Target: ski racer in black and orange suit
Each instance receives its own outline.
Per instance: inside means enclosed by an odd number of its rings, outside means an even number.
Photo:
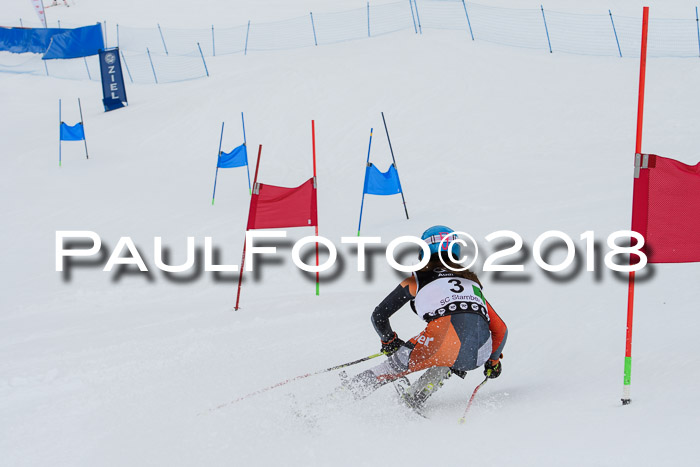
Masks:
[[[472,271],[453,271],[446,268],[445,264],[456,266],[437,246],[452,230],[443,226],[435,226],[424,232],[423,238],[433,252],[427,265],[402,282],[377,306],[372,314],[372,323],[382,342],[382,351],[390,357],[385,362],[357,375],[347,383],[357,398],[365,397],[382,385],[416,371],[429,370],[409,389],[407,402],[413,406],[420,406],[452,373],[464,377],[466,372],[484,365],[484,373],[491,378],[499,377],[502,366],[500,360],[508,331],[506,325],[483,295],[481,282]],[[428,323],[423,332],[406,342],[400,339],[390,326],[389,318],[409,301],[415,313]]]

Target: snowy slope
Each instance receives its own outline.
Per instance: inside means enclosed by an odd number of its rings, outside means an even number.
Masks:
[[[379,465],[394,463],[457,465],[695,465],[698,452],[694,434],[700,411],[695,395],[699,382],[697,265],[657,265],[637,288],[632,405],[620,408],[627,283],[607,270],[543,274],[529,255],[524,276],[484,274],[485,292],[510,328],[502,376],[483,387],[465,426],[455,424],[482,373],[449,382],[427,405],[428,420],[417,418],[397,406],[391,386],[354,405],[324,398],[339,383],[336,373],[314,376],[220,409],[214,407],[282,380],[376,353],[380,344],[369,321],[370,311],[401,278],[377,255],[370,278],[356,272],[352,250],[338,246],[345,266],[314,295],[314,282],[292,266],[289,245],[280,249],[279,262],[260,265],[260,278],[245,277],[241,311],[233,312],[237,275],[205,273],[168,276],[154,268],[153,237],[162,236],[175,264],[184,261],[186,236],[213,238],[225,264],[239,263],[247,213],[247,181],[242,169],[220,170],[215,207],[210,200],[221,121],[226,121],[225,150],[241,143],[240,112],[245,112],[250,157],[262,143],[261,182],[295,187],[311,175],[311,118],[316,121],[320,233],[340,245],[340,236],[355,236],[370,126],[374,128],[372,160],[383,169],[391,160],[379,113],[386,115],[411,217],[405,220],[399,197],[367,198],[362,233],[390,238],[416,234],[440,222],[473,234],[488,253],[494,250],[483,237],[501,228],[518,232],[530,247],[539,234],[554,229],[569,233],[585,258],[580,233],[593,229],[604,253],[607,234],[629,228],[638,69],[636,60],[551,54],[469,42],[462,33],[435,31],[417,36],[411,32],[324,47],[210,59],[211,78],[175,84],[127,86],[130,107],[104,114],[99,83],[0,74],[3,221],[0,234],[6,266],[0,280],[0,453],[3,465]],[[648,65],[644,150],[696,163],[700,63],[691,59],[652,59]],[[173,21],[210,23],[220,7],[274,20],[326,7],[326,2],[224,2],[210,2],[196,13],[189,2],[93,2],[81,1],[69,9],[50,9],[80,23],[99,19],[144,24],[162,21],[163,10]],[[122,235],[132,237],[153,273],[116,275],[97,266],[75,268],[69,281],[54,269],[55,230],[92,230],[101,236],[107,255]],[[81,97],[91,159],[84,160],[80,143],[65,143],[62,169],[57,166],[57,99],[63,98],[64,121],[78,121],[76,97]],[[391,322],[405,340],[423,328],[412,312],[404,309]],[[663,2],[671,13],[687,8],[685,2]],[[311,229],[289,230],[291,242],[311,233]],[[7,15],[27,15],[25,6],[8,6]],[[601,7],[635,10],[629,1]],[[572,2],[553,2],[558,9],[576,11]],[[358,6],[346,1],[332,5],[338,9]],[[369,363],[349,369],[350,375],[369,367]]]

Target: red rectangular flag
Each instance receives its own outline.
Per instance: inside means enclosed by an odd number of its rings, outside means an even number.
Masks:
[[[247,230],[261,229],[318,226],[316,185],[314,176],[301,185],[297,187],[291,188],[256,183],[253,192],[250,205]]]
[[[632,230],[644,235],[645,244],[642,250],[647,255],[649,263],[667,263],[700,262],[700,163],[691,166],[672,159],[650,154],[637,154],[635,162],[635,174],[633,198]]]

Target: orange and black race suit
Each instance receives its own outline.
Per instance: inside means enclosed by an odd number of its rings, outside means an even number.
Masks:
[[[373,369],[374,375],[380,379],[393,379],[399,376],[437,366],[449,367],[460,372],[472,370],[482,365],[488,360],[498,361],[507,337],[507,327],[483,295],[481,285],[476,277],[472,280],[445,269],[437,268],[429,271],[419,271],[403,282],[377,306],[372,315],[372,323],[383,342],[388,342],[395,336],[388,319],[405,304],[410,301],[412,309],[428,323],[424,331],[411,339],[384,363]]]

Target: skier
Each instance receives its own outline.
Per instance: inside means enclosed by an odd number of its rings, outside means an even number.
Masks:
[[[428,370],[402,394],[403,402],[417,410],[453,373],[464,379],[466,372],[484,365],[484,375],[490,378],[496,378],[501,374],[502,366],[500,360],[507,336],[507,327],[482,294],[482,286],[476,274],[470,271],[452,271],[444,266],[460,269],[449,257],[448,251],[459,258],[460,248],[453,230],[445,226],[437,225],[426,230],[421,237],[429,246],[431,254],[427,265],[402,282],[376,307],[371,317],[372,323],[381,340],[381,351],[389,357],[386,361],[357,375],[345,383],[356,399],[364,398],[386,383],[399,379],[412,372]],[[400,339],[389,323],[389,318],[409,301],[414,312],[428,323],[423,332],[406,342]]]

